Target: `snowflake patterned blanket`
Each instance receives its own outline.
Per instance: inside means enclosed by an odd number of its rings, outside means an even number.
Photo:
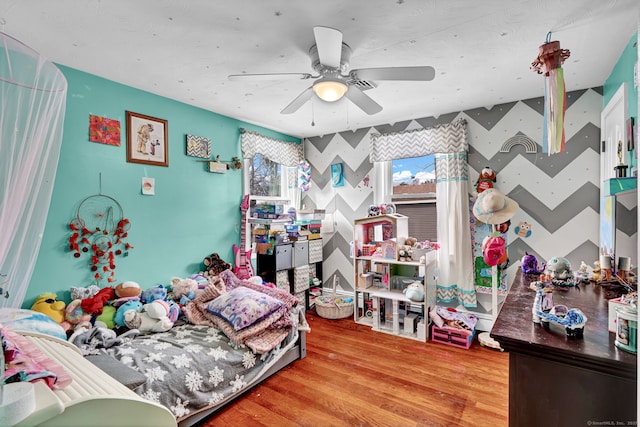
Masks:
[[[134,390],[139,395],[168,407],[179,421],[200,411],[224,402],[229,401],[259,380],[265,372],[297,341],[298,333],[297,328],[276,348],[266,354],[257,354],[244,345],[233,343],[221,330],[205,325],[187,325],[177,326],[166,332],[140,336],[128,343],[102,350],[128,366],[148,376],[147,382]]]

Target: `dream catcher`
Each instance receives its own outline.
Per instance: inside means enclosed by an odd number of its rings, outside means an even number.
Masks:
[[[121,205],[114,198],[101,194],[88,196],[79,204],[76,217],[70,221],[69,226],[71,233],[69,240],[69,249],[75,258],[79,258],[86,254],[90,259],[89,266],[97,283],[106,279],[108,283],[115,282],[115,256],[128,256],[128,251],[133,248],[126,240],[130,226],[130,221],[124,217]]]

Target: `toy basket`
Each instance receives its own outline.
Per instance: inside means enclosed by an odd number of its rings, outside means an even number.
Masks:
[[[336,297],[336,280],[337,278],[334,274],[332,296],[320,296],[315,299],[315,305],[317,314],[321,317],[328,319],[341,319],[353,316],[354,308],[353,298],[346,298]]]

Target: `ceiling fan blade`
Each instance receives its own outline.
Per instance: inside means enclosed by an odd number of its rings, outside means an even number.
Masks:
[[[395,67],[369,68],[352,70],[350,74],[353,77],[362,80],[370,80],[374,81],[379,80],[416,81],[430,81],[434,79],[435,75],[435,69],[430,66],[415,66],[411,67]]]
[[[284,114],[291,114],[295,112],[312,97],[314,93],[311,86],[304,91],[300,94],[279,113]]]
[[[342,44],[343,34],[338,30],[327,27],[318,26],[314,28],[314,33],[319,60],[322,65],[333,68],[339,68],[341,59],[342,49]]]
[[[308,79],[314,77],[310,74],[306,73],[276,73],[272,74],[237,74],[229,75],[228,79],[232,81],[242,81],[240,80],[249,81],[283,80],[301,80]]]
[[[352,85],[349,88],[345,96],[368,115],[372,115],[382,111],[383,108],[361,90],[357,87]]]

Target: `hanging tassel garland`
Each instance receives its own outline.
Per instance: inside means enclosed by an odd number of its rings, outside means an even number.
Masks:
[[[543,124],[543,152],[547,152],[549,155],[564,152],[565,148],[564,118],[566,110],[566,91],[563,70],[561,66],[570,55],[570,51],[566,49],[561,49],[559,41],[550,41],[551,32],[548,32],[546,43],[540,46],[538,57],[531,63],[531,69],[540,74],[545,74],[545,87],[544,96],[545,100]]]

